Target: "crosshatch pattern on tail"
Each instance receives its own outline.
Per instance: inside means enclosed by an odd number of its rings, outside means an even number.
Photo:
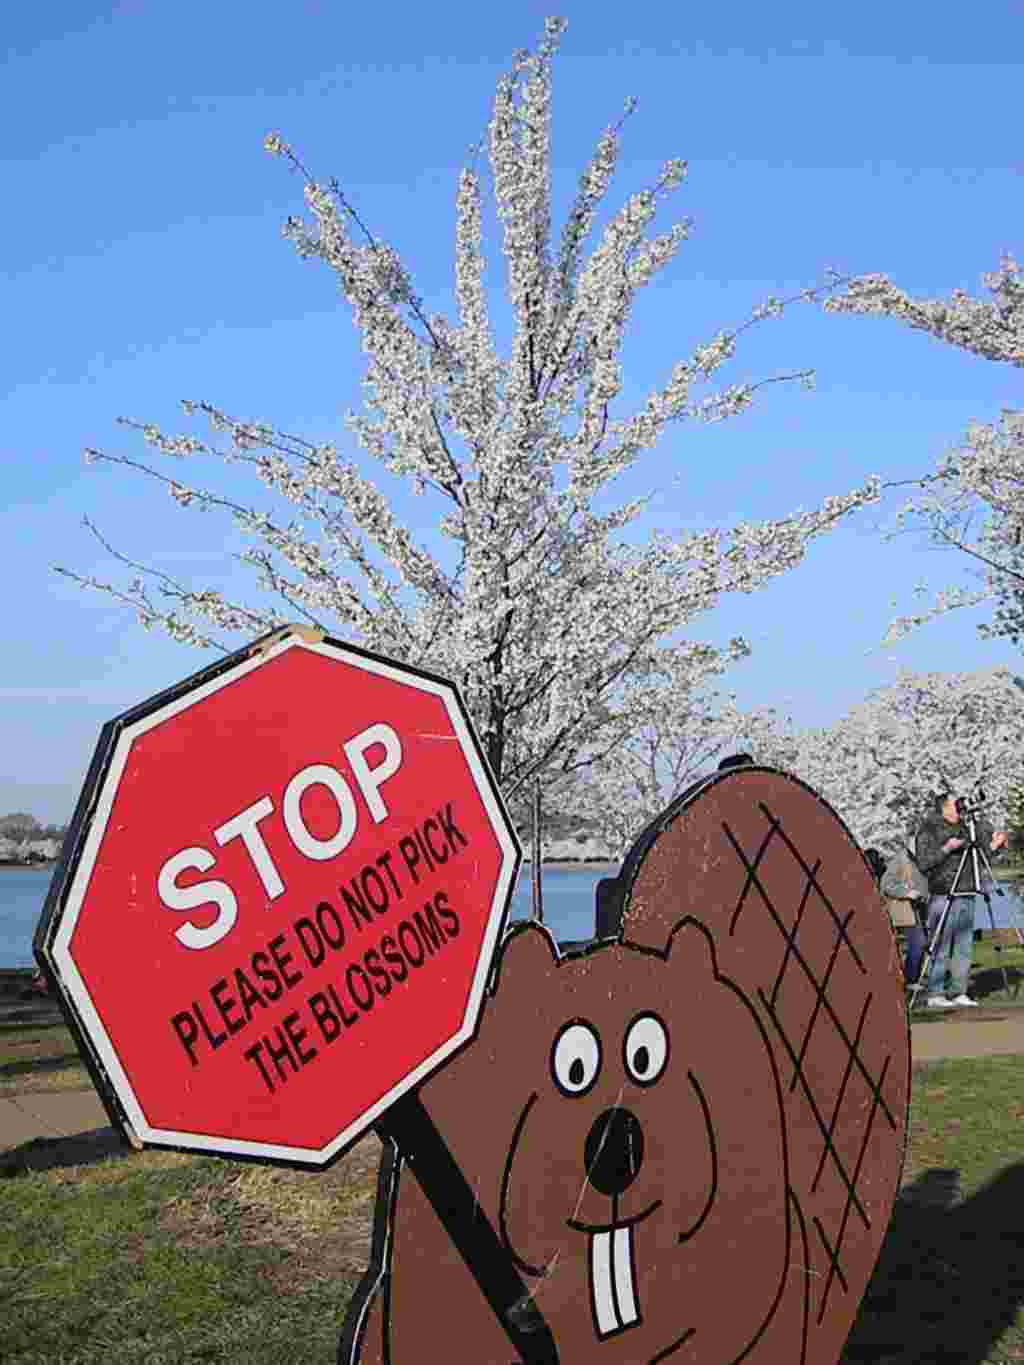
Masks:
[[[729,930],[735,933],[748,900],[754,900],[754,911],[768,917],[779,932],[783,957],[769,992],[761,987],[757,994],[783,1046],[791,1069],[787,1087],[796,1108],[805,1105],[819,1134],[819,1154],[809,1192],[824,1191],[824,1218],[815,1213],[811,1221],[828,1262],[828,1273],[814,1285],[819,1291],[815,1321],[822,1321],[835,1283],[849,1291],[842,1260],[843,1244],[852,1218],[870,1232],[871,1219],[858,1188],[871,1148],[871,1137],[876,1120],[897,1135],[902,1128],[884,1092],[895,1049],[886,1051],[879,1075],[872,1074],[860,1053],[873,1001],[866,965],[850,933],[857,934],[856,911],[838,908],[818,881],[822,858],[809,865],[770,808],[759,802],[768,830],[751,862],[728,826],[723,827],[747,875]],[[797,908],[774,904],[758,874],[765,857],[781,849],[798,864],[805,883]],[[863,997],[853,1034],[828,997],[833,983],[855,1001],[859,986]],[[824,1054],[830,1043],[841,1043],[847,1057],[841,1072],[831,1072]],[[815,940],[823,939],[828,951],[827,965],[819,980],[814,967],[824,955]],[[848,1110],[850,1119],[837,1132],[837,1119]],[[891,1104],[898,1105],[898,1096],[890,1095]]]
[[[756,1002],[769,1035],[783,1089],[789,1156],[789,1178],[806,1240],[808,1360],[837,1359],[884,1237],[905,1154],[910,1055],[900,967],[890,931],[866,866],[839,818],[809,789],[783,774],[749,770],[717,784],[660,830],[638,869],[625,907],[624,939],[651,945],[662,940],[667,925],[690,913],[703,920],[716,938],[721,968]]]

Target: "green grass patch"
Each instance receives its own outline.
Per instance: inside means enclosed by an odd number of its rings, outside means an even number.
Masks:
[[[972,964],[975,969],[986,970],[1008,968],[1024,969],[1024,945],[1019,946],[1013,943],[1009,945],[998,947],[991,940],[983,940],[974,944]]]
[[[969,1197],[1001,1170],[1024,1158],[1024,1057],[1011,1056],[979,1059],[934,1061],[915,1065],[912,1090],[910,1143],[902,1183],[909,1187],[922,1172],[935,1169],[958,1169],[962,1196]]]
[[[293,1365],[333,1365],[342,1316],[366,1259],[377,1146],[370,1138],[325,1174],[284,1171],[157,1151],[118,1155],[95,1164],[19,1175],[0,1182],[0,1300],[4,1305],[4,1365],[193,1365]]]

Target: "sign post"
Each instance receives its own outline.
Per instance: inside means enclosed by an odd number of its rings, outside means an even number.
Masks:
[[[111,721],[102,732],[34,940],[34,954],[59,999],[113,1122],[135,1143],[322,1170],[374,1126],[393,1137],[472,1269],[485,1265],[481,1288],[524,1361],[555,1361],[553,1342],[538,1313],[523,1315],[526,1287],[466,1188],[460,1202],[458,1169],[415,1095],[416,1087],[475,1037],[485,989],[523,852],[458,692],[449,681],[302,628],[288,628],[228,657]]]

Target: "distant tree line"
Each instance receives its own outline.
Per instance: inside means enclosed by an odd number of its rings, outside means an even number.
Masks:
[[[12,839],[16,842],[23,842],[27,840],[52,839],[62,839],[68,828],[63,825],[41,824],[33,815],[23,812],[13,812],[0,817],[0,838]]]

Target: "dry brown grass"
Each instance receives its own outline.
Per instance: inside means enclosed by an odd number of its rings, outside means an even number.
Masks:
[[[193,1164],[202,1159],[193,1155],[170,1151],[151,1149],[138,1153],[127,1149],[124,1158],[77,1165],[69,1164],[50,1168],[38,1173],[37,1178],[53,1186],[70,1186],[111,1189],[120,1184],[137,1178],[140,1170],[144,1170],[147,1175],[176,1170]]]
[[[228,1232],[238,1245],[281,1248],[289,1253],[281,1268],[282,1278],[293,1276],[299,1267],[319,1278],[358,1277],[369,1263],[377,1172],[381,1151],[380,1140],[370,1134],[325,1172],[299,1171],[251,1165],[225,1169],[225,1178],[214,1185],[188,1189],[165,1205],[159,1220],[161,1229],[198,1248],[221,1240]]]

